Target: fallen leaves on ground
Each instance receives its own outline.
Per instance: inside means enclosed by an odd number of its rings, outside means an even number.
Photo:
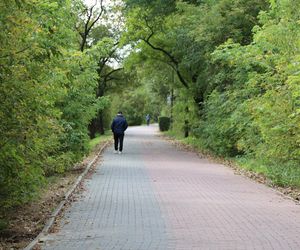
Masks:
[[[41,193],[38,199],[32,202],[7,212],[6,217],[9,222],[8,228],[0,232],[0,250],[5,250],[22,249],[28,245],[42,230],[46,222],[49,218],[54,210],[64,198],[66,194],[74,184],[79,176],[81,175],[90,161],[94,158],[106,141],[105,141],[97,146],[93,152],[80,163],[76,164],[73,169],[67,172],[62,176],[57,176],[56,180],[45,188]],[[50,230],[50,232],[55,232],[59,230],[59,227],[62,216],[67,207],[79,197],[78,195],[85,189],[81,182],[70,196],[63,209],[57,217],[53,226]],[[91,168],[86,178],[91,178],[97,164],[95,163]],[[38,244],[35,249],[40,249]],[[98,164],[99,158],[97,162]]]

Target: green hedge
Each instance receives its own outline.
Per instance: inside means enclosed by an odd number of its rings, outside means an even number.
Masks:
[[[168,117],[159,117],[159,127],[160,131],[168,131],[170,127],[170,118]]]

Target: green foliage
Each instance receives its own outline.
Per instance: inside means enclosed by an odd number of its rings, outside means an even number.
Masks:
[[[285,165],[284,167],[280,164],[276,163],[270,164],[269,162],[265,162],[261,160],[251,158],[243,157],[241,158],[237,158],[236,161],[241,167],[247,170],[259,173],[264,175],[269,178],[272,182],[274,184],[280,186],[287,187],[285,186],[296,187],[300,188],[300,170],[298,166]]]
[[[96,137],[95,138],[90,140],[88,144],[89,146],[89,150],[92,151],[101,143],[102,143],[106,141],[110,141],[108,140],[112,139],[112,134],[109,132],[104,135],[99,135],[101,134],[96,135]]]
[[[287,33],[293,37],[291,47],[293,43],[297,44],[299,40],[296,36],[297,25],[293,24],[291,25],[287,24],[282,27],[281,23],[275,25],[273,20],[267,20],[264,27],[256,32],[255,37],[255,44],[243,47],[235,46],[221,48],[221,52],[216,52],[215,55],[229,73],[223,73],[223,79],[218,76],[215,81],[220,85],[229,82],[228,75],[231,82],[231,86],[224,86],[217,98],[221,99],[224,94],[231,98],[235,96],[239,98],[233,101],[234,106],[227,116],[225,112],[221,117],[223,121],[217,124],[225,124],[227,118],[233,117],[233,130],[241,133],[232,141],[237,143],[240,149],[250,152],[254,152],[257,157],[272,161],[286,163],[288,162],[296,164],[299,158],[299,152],[297,148],[299,128],[299,122],[297,114],[297,102],[296,81],[298,83],[294,74],[297,70],[295,65],[290,61],[294,56],[294,51],[290,50],[290,46],[285,47]],[[215,104],[211,103],[216,96],[212,96],[208,101],[208,106],[219,107],[219,104]],[[280,40],[278,33],[283,34],[283,40]],[[262,14],[260,19],[264,20],[266,14]],[[238,109],[240,114],[236,116]],[[230,108],[227,104],[225,108]],[[271,21],[272,25],[268,26]]]
[[[233,120],[237,118],[242,120],[242,117],[237,117],[235,112],[238,112],[237,108],[236,103],[231,93],[221,93],[214,91],[210,96],[205,109],[205,120],[200,122],[198,127],[195,128],[194,133],[200,138],[205,139],[205,145],[210,149],[220,155],[226,155],[233,156],[237,154],[238,152],[236,144],[238,137],[238,131],[236,128],[236,124],[243,121],[239,121]]]
[[[265,174],[278,185],[299,185],[296,180],[299,176],[297,170],[300,162],[299,139],[300,128],[299,111],[299,66],[296,62],[299,57],[296,47],[299,43],[299,32],[298,15],[292,12],[286,3],[282,2],[268,12],[261,12],[260,17],[261,26],[255,28],[254,43],[246,46],[242,46],[229,42],[221,46],[212,54],[214,66],[219,72],[210,77],[211,83],[209,88],[214,90],[207,98],[205,106],[205,119],[199,125],[199,137],[208,138],[207,147],[220,154],[234,156],[238,154],[247,154],[268,166]],[[280,17],[284,8],[288,20]]]
[[[156,121],[161,112],[162,103],[165,102],[169,92],[169,86],[163,83],[169,79],[166,76],[162,79],[160,74],[155,74],[156,70],[162,69],[161,65],[147,62],[147,68],[142,63],[143,59],[143,55],[137,52],[138,53],[132,53],[126,60],[124,64],[126,74],[130,77],[131,81],[127,86],[122,93],[115,97],[113,102],[112,113],[115,114],[118,110],[122,110],[130,126],[131,125],[139,125],[145,122],[146,114],[150,114],[151,121]],[[151,79],[147,76],[152,72]]]
[[[159,117],[159,127],[160,131],[168,131],[170,127],[170,118],[168,117]]]
[[[57,0],[34,1],[34,0],[9,2],[0,0],[1,15],[0,20],[2,31],[0,35],[1,44],[0,55],[0,138],[0,204],[1,210],[27,202],[33,198],[44,182],[45,176],[63,172],[82,157],[88,150],[88,139],[87,126],[96,113],[106,107],[108,102],[108,98],[96,98],[95,91],[97,84],[97,58],[106,53],[106,49],[112,42],[108,39],[104,39],[96,46],[83,52],[78,51],[78,34],[74,27],[78,20],[78,13],[83,6],[81,1]]]
[[[300,157],[300,108],[299,48],[300,40],[299,1],[294,0],[274,1],[206,0],[204,1],[176,1],[176,10],[154,13],[161,3],[157,1],[150,3],[146,1],[127,1],[133,3],[127,15],[127,32],[125,38],[133,42],[135,56],[129,59],[133,68],[137,70],[140,79],[154,94],[161,104],[161,113],[167,116],[172,116],[172,130],[177,135],[189,128],[203,150],[207,149],[221,156],[246,156],[255,160],[263,166],[264,173],[278,185],[298,185]],[[182,87],[179,72],[187,85]],[[168,102],[172,93],[173,103]],[[176,78],[170,77],[172,70]]]
[[[118,108],[122,111],[126,118],[129,125],[141,125],[144,121],[146,113],[145,112],[145,107],[147,96],[146,92],[141,88],[139,88],[134,91],[127,92],[122,95],[121,98],[121,103],[119,103]]]

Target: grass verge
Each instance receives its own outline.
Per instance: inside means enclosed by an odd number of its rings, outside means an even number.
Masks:
[[[105,142],[110,140],[112,137],[111,133],[109,132],[107,132],[103,135],[97,134],[95,138],[90,140],[88,146],[89,144],[89,148],[90,152],[92,152],[97,148],[97,144],[98,145]]]
[[[281,163],[267,163],[262,160],[244,157],[239,158],[234,159],[238,166],[249,171],[251,171],[262,174],[269,180],[270,180],[273,185],[281,187],[296,188],[300,189],[300,170],[299,166],[288,165]]]

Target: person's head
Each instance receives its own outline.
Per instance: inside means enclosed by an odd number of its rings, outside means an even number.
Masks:
[[[118,111],[117,115],[122,115],[122,111]]]

